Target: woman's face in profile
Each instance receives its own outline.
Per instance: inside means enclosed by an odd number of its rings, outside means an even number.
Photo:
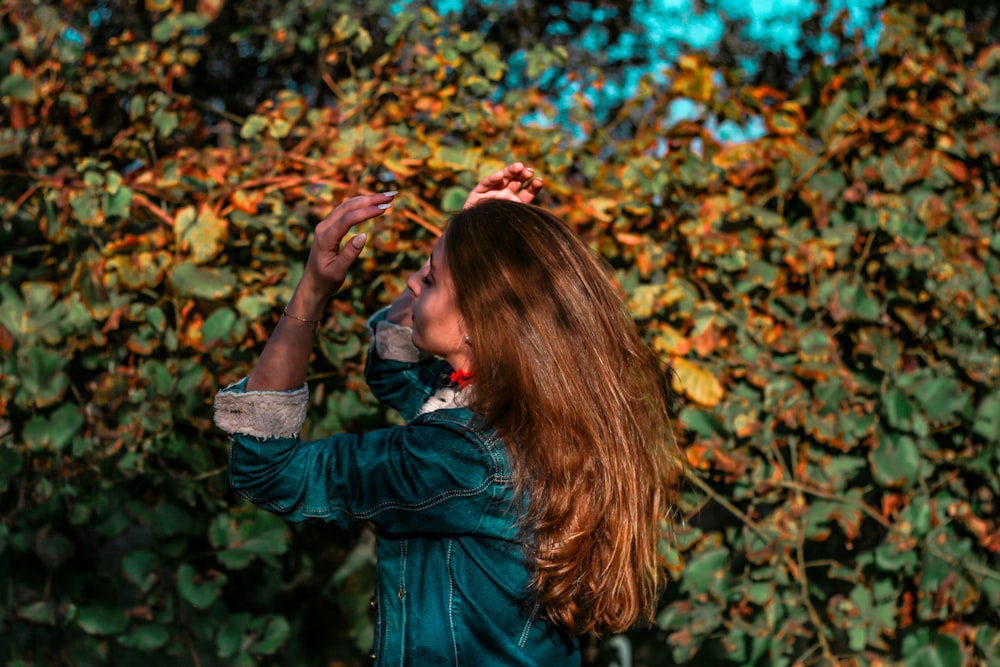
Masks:
[[[461,370],[471,370],[471,349],[465,338],[464,322],[458,307],[455,291],[448,265],[442,236],[435,246],[428,261],[408,279],[408,286],[415,295],[413,306],[413,342],[416,347],[426,353],[445,358],[454,369]]]

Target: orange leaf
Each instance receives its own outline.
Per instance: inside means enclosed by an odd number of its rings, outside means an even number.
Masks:
[[[208,21],[214,21],[218,16],[224,4],[224,0],[199,0],[197,7],[197,13],[207,18]]]
[[[718,348],[720,341],[720,332],[711,320],[699,334],[691,337],[691,343],[698,354],[703,357],[707,357]]]
[[[259,190],[248,192],[244,190],[238,190],[232,194],[231,198],[234,208],[244,213],[251,214],[256,214],[258,205],[263,200],[263,192]]]

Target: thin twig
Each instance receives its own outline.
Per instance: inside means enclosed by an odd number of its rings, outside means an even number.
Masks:
[[[19,197],[13,204],[12,208],[8,210],[4,217],[4,221],[9,220],[12,215],[28,200],[38,189],[42,187],[42,183],[39,182],[34,184]]]
[[[793,481],[786,482],[782,481],[779,485],[800,492],[830,500],[847,504],[856,504],[868,515],[889,530],[893,530],[892,524],[877,510],[864,502],[859,500],[850,499],[804,485]]]
[[[150,211],[165,224],[172,227],[174,223],[174,219],[165,211],[157,205],[153,204],[151,200],[143,194],[133,191],[133,203],[146,207]]]
[[[771,539],[760,526],[725,498],[719,494],[686,466],[684,470],[685,477],[715,501],[739,519],[755,533],[759,537],[768,543]]]
[[[834,655],[828,642],[823,632],[825,627],[820,616],[812,602],[808,588],[808,579],[805,575],[806,570],[804,556],[805,527],[801,522],[797,529],[798,537],[796,549],[796,567],[789,567],[789,571],[794,569],[796,578],[800,586],[800,593],[811,621],[816,630],[816,635],[825,659],[832,665],[838,665],[839,663]],[[784,558],[788,566],[792,565],[790,557],[786,554]]]
[[[401,208],[398,213],[430,231],[437,236],[441,236],[443,233],[442,229],[425,220],[419,216],[412,212]]]

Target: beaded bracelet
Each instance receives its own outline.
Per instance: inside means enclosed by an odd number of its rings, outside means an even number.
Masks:
[[[283,311],[284,316],[301,322],[310,324],[314,325],[314,330],[318,328],[321,323],[321,320],[317,320],[309,319],[302,318],[288,312],[286,306]]]

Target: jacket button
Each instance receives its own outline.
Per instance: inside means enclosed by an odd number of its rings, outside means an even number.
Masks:
[[[374,609],[375,608],[377,607],[377,599],[373,596],[370,600],[370,607]]]
[[[375,653],[371,653],[369,656],[369,657],[373,662],[377,657]]]

